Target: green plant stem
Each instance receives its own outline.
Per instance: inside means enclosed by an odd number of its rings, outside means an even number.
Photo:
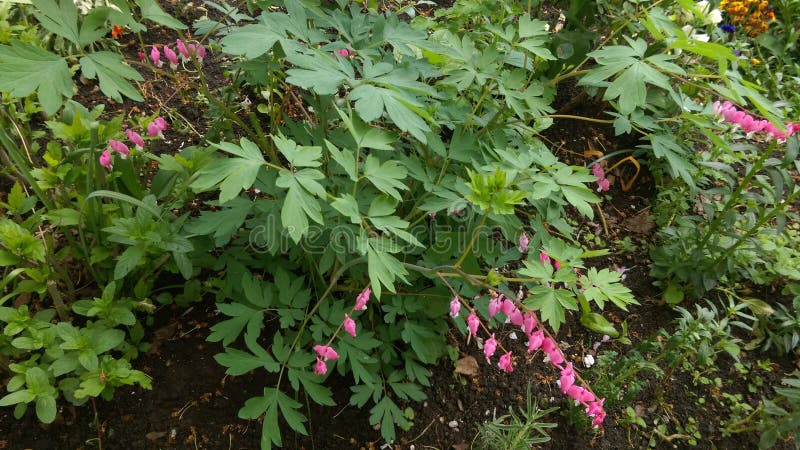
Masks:
[[[730,196],[720,212],[714,219],[708,227],[702,239],[696,249],[703,250],[710,239],[716,232],[720,225],[725,211],[728,211],[734,203],[738,201],[741,194],[745,188],[749,186],[750,182],[754,176],[758,173],[765,162],[769,157],[774,146],[774,143],[768,150],[764,151],[754,163],[734,191]]]
[[[287,354],[292,355],[308,322],[331,292],[341,276],[351,267],[366,261],[367,257],[361,257],[345,263],[337,272],[335,272],[332,276],[327,289],[318,300],[314,306],[305,316],[303,321],[300,326]],[[288,356],[287,359],[280,362],[280,369],[277,381],[275,382],[276,387],[279,387],[288,361]]]
[[[776,206],[765,215],[732,245],[725,250],[722,254],[713,261],[711,267],[714,268],[721,262],[726,259],[739,247],[748,239],[754,235],[765,224],[771,220],[784,209],[788,205],[792,204],[800,195],[800,189],[797,189],[794,193]]]
[[[745,432],[754,431],[758,429],[758,425],[743,426],[750,423],[755,417],[761,413],[764,407],[762,403],[756,408],[746,417],[726,426],[725,431],[729,433],[734,434]]]
[[[474,245],[477,239],[479,233],[484,226],[489,216],[490,210],[491,209],[487,209],[473,233],[467,247],[460,257],[454,265],[453,268],[458,269],[467,257],[471,252]]]
[[[607,119],[598,119],[582,116],[571,115],[563,114],[551,114],[547,115],[543,115],[538,118],[551,118],[555,119],[556,118],[566,119],[579,120],[596,123],[609,124],[613,124],[615,120]]]

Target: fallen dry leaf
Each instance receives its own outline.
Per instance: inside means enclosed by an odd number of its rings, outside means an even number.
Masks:
[[[474,357],[470,356],[466,356],[456,361],[455,366],[454,372],[457,373],[469,376],[473,376],[477,375],[479,367],[477,361]]]
[[[647,213],[641,213],[623,220],[622,225],[625,228],[635,233],[642,234],[649,234],[655,225],[651,218]]]
[[[159,440],[167,435],[167,434],[166,430],[161,432],[150,432],[145,435],[146,439],[153,441]]]

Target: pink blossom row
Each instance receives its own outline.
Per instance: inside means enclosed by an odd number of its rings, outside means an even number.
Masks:
[[[501,294],[494,297],[489,304],[489,319],[501,312],[504,313],[512,324],[520,327],[528,337],[528,354],[540,349],[545,353],[547,361],[560,371],[559,387],[563,393],[585,407],[587,415],[593,418],[592,422],[593,426],[601,426],[606,416],[603,406],[605,399],[597,399],[592,391],[575,383],[576,375],[571,363],[566,363],[563,353],[555,342],[540,326],[534,313],[530,312],[523,313],[514,303]],[[339,355],[329,344],[323,345],[315,345],[314,350],[317,355],[313,373],[324,376],[327,372],[327,360],[338,360]],[[494,332],[483,344],[484,354],[488,362],[497,351],[498,345]],[[508,373],[514,372],[512,351],[506,351],[498,360],[499,369]],[[366,288],[357,297],[352,311],[365,310],[371,294],[370,288]],[[472,308],[466,322],[471,335],[477,337],[480,319]],[[349,314],[345,314],[341,327],[351,336],[356,337],[356,323]],[[456,294],[449,305],[451,317],[456,318],[460,315],[462,300]],[[550,257],[543,251],[539,257],[544,262],[550,263]],[[555,261],[556,270],[561,265]]]
[[[726,121],[736,125],[743,129],[747,134],[760,132],[764,132],[770,135],[775,139],[779,141],[784,141],[787,137],[792,135],[800,130],[800,124],[796,123],[788,123],[786,126],[786,132],[781,131],[773,124],[767,120],[759,120],[739,109],[729,101],[721,102],[717,101],[712,104],[712,109],[715,115],[721,115]]]
[[[123,160],[131,153],[128,147],[124,142],[112,139],[109,139],[107,148],[102,153],[99,158],[99,164],[107,169],[109,172],[113,170],[113,163],[112,152],[118,153]],[[147,129],[148,136],[153,137],[163,138],[162,132],[166,130],[168,126],[166,121],[163,117],[159,116],[148,124]],[[144,140],[140,134],[128,128],[125,132],[127,138],[134,146],[138,150],[142,150],[145,144]]]
[[[149,55],[150,59],[155,66],[159,68],[163,66],[163,61],[161,60],[162,52],[165,58],[169,63],[173,70],[177,69],[179,61],[178,54],[167,45],[162,45],[162,51],[159,51],[158,45],[154,44],[151,48]],[[203,59],[207,56],[206,48],[202,45],[192,43],[186,44],[180,39],[176,39],[176,48],[185,61],[193,57],[202,63]],[[146,57],[145,53],[140,51],[138,55],[142,62],[146,62]]]

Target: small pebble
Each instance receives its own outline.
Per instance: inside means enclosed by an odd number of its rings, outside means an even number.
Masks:
[[[449,422],[448,425],[451,428],[457,428],[458,426],[458,422],[457,420],[453,420]]]

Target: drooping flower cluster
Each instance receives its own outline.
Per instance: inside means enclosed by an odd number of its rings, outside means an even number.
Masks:
[[[185,62],[193,58],[201,63],[207,55],[206,49],[203,45],[191,43],[187,44],[177,38],[175,46],[178,52],[177,53],[165,44],[161,45],[162,50],[160,52],[157,44],[152,45],[149,53],[149,57],[154,66],[161,68],[164,63],[161,58],[163,51],[163,56],[169,63],[171,69],[176,70],[179,63],[178,53]],[[143,62],[147,61],[144,52],[139,52],[139,59]]]
[[[354,338],[357,336],[356,326],[356,322],[349,314],[355,311],[361,311],[367,309],[366,305],[370,298],[371,294],[371,289],[367,286],[356,298],[356,302],[350,313],[345,313],[344,318],[340,326],[350,335]],[[317,375],[325,375],[327,372],[327,366],[326,361],[338,359],[338,353],[329,344],[325,345],[315,345],[314,350],[317,354],[316,361],[314,365],[314,373]],[[338,330],[331,339],[331,342],[336,336]]]
[[[123,142],[113,139],[109,139],[107,148],[103,151],[98,160],[100,165],[106,168],[109,172],[113,170],[113,161],[112,152],[119,154],[122,159],[126,158],[130,155],[130,151],[127,145]],[[165,119],[159,116],[150,123],[147,127],[147,132],[149,136],[163,138],[162,131],[166,130],[168,125]],[[145,144],[144,140],[140,134],[131,129],[126,129],[125,134],[131,144],[133,144],[136,150],[142,150]]]
[[[754,37],[768,30],[771,23],[775,21],[776,17],[768,1],[766,0],[721,0],[719,7],[729,18],[733,25],[742,25],[745,31],[749,36]]]
[[[545,360],[561,372],[559,382],[562,393],[586,407],[586,414],[593,418],[592,423],[594,427],[603,424],[606,414],[603,408],[604,399],[597,399],[592,391],[576,383],[576,376],[571,362],[566,362],[566,358],[554,340],[546,334],[533,312],[528,311],[523,313],[514,302],[506,298],[501,293],[493,297],[489,304],[489,313],[490,319],[502,312],[510,323],[521,328],[528,338],[527,346],[529,354],[541,349],[545,356]],[[494,333],[483,343],[484,355],[488,361],[496,352],[499,344]],[[498,367],[502,370],[509,373],[513,371],[513,359],[512,352],[508,351],[499,358]],[[479,324],[479,319],[473,310],[466,321],[471,335],[476,336]],[[551,258],[543,251],[540,256],[543,260],[546,256],[548,264]]]
[[[729,101],[721,103],[717,101],[713,103],[713,110],[714,114],[722,116],[724,120],[740,127],[748,134],[760,132],[764,132],[768,134],[779,141],[784,141],[789,136],[800,130],[800,124],[790,123],[786,124],[786,133],[780,130],[770,122],[766,120],[759,120],[739,109]]]
[[[602,167],[599,163],[594,163],[591,168],[591,173],[598,178],[596,182],[598,186],[598,192],[602,191],[605,192],[610,189],[610,182],[605,176],[604,171]]]

